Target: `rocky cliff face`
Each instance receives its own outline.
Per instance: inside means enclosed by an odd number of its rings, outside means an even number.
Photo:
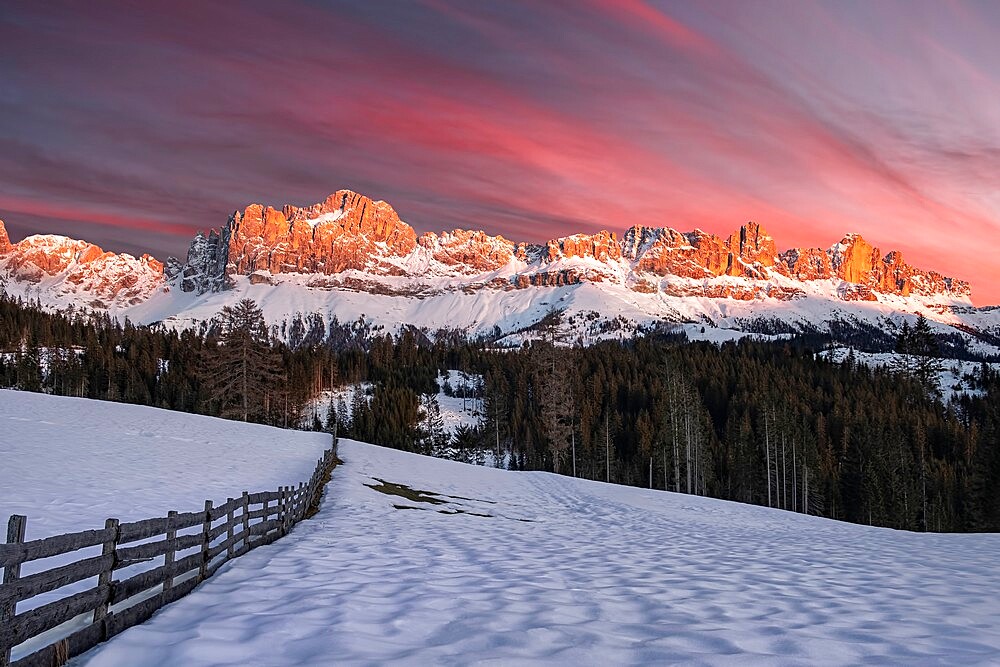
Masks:
[[[638,291],[656,290],[655,280],[677,278],[704,280],[726,277],[772,282],[779,277],[798,281],[839,280],[848,285],[838,292],[846,300],[873,299],[879,294],[968,297],[968,284],[908,266],[896,250],[885,255],[858,235],[848,235],[826,251],[816,248],[795,248],[779,254],[774,240],[759,223],[749,222],[725,238],[698,230],[683,233],[670,228],[630,227],[621,239],[608,231],[564,237],[541,244],[517,243],[479,231],[463,230],[417,236],[412,228],[400,219],[390,205],[344,189],[309,207],[285,206],[281,209],[255,204],[233,214],[225,227],[194,238],[185,264],[170,262],[167,276],[186,291],[224,290],[234,276],[248,275],[256,282],[270,282],[275,274],[291,273],[331,275],[353,270],[373,276],[401,276],[418,279],[428,276],[473,276],[492,274],[487,283],[505,282],[512,287],[546,286],[621,279]],[[668,292],[747,300],[763,297],[794,298],[804,292],[794,285],[749,286],[722,281],[697,287],[669,284],[660,287]]]
[[[56,235],[40,235],[30,236],[15,244],[11,244],[2,223],[0,223],[0,274],[14,281],[30,284],[62,296],[80,296],[89,306],[100,307],[135,305],[150,297],[163,283],[163,264],[147,254],[137,259],[131,255],[108,252],[93,244]]]
[[[441,234],[427,233],[418,238],[418,244],[429,252],[432,260],[461,274],[473,274],[494,271],[507,265],[513,258],[517,249],[514,243],[500,236],[489,236],[485,232],[458,229]]]
[[[4,224],[2,220],[0,220],[0,255],[8,253],[11,249],[11,244],[6,230]]]

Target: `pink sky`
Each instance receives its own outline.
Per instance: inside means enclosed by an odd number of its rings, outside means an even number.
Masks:
[[[309,204],[345,187],[388,201],[420,232],[471,226],[526,241],[639,224],[728,233],[751,218],[768,227],[780,247],[829,246],[853,230],[885,250],[900,249],[910,263],[970,281],[977,304],[1000,303],[1000,191],[994,180],[1000,166],[1000,5],[989,2],[655,2],[629,1],[472,3],[431,0],[423,2],[244,3],[237,7],[203,3],[6,3],[0,18],[0,214],[14,238],[37,232],[66,233],[118,250],[182,255],[193,230],[222,225],[230,212],[251,202]]]

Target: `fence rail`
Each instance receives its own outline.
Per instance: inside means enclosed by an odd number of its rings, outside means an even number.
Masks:
[[[125,523],[110,517],[103,528],[60,535],[25,542],[26,517],[17,514],[10,517],[6,544],[0,544],[0,567],[4,568],[0,591],[0,667],[44,667],[57,666],[151,616],[158,609],[190,592],[228,561],[285,535],[295,524],[315,513],[326,482],[336,461],[337,439],[318,461],[310,480],[295,487],[281,487],[276,490],[248,493],[217,506],[206,499],[203,511],[179,513],[171,510],[166,516]],[[101,546],[101,552],[22,577],[21,570],[25,563]],[[93,579],[94,586],[18,613],[16,606],[37,596]],[[49,632],[53,640],[11,663],[13,648]]]

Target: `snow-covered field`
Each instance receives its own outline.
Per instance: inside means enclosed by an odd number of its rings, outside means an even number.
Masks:
[[[28,516],[27,539],[102,527],[109,516],[125,522],[164,515],[170,510],[198,511],[206,500],[223,501],[242,492],[271,489],[308,480],[320,455],[331,443],[329,434],[300,432],[140,406],[7,390],[0,390],[0,520],[14,513]]]
[[[345,463],[335,471],[319,515],[296,526],[290,536],[229,563],[192,594],[74,662],[89,667],[138,665],[525,664],[719,664],[723,665],[936,664],[994,665],[1000,662],[1000,570],[996,566],[1000,535],[917,534],[853,525],[735,503],[579,480],[542,473],[517,473],[428,458],[343,440],[339,452]]]
[[[125,522],[167,515],[168,510],[199,511],[207,498],[219,503],[246,491],[268,490],[308,480],[321,453],[332,444],[328,434],[300,432],[132,405],[5,390],[0,390],[0,521],[5,525],[10,514],[27,515],[27,540],[102,527],[109,516]],[[101,553],[98,546],[23,565],[22,576]],[[94,579],[52,591],[17,604],[18,613],[93,586]],[[15,660],[85,624],[88,619],[77,619],[45,636],[14,649]],[[162,563],[153,563],[119,571],[118,576],[128,576]]]

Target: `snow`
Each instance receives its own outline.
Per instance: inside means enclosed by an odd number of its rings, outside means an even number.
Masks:
[[[483,379],[481,375],[455,370],[448,370],[438,375],[437,381],[441,390],[432,396],[438,403],[445,432],[452,436],[462,426],[476,428],[482,420],[482,400],[478,398],[471,398],[475,386],[482,383]],[[331,404],[336,408],[341,401],[349,411],[355,395],[359,390],[363,396],[370,397],[374,389],[374,384],[366,382],[343,385],[334,390],[325,390],[306,406],[303,412],[303,425],[310,425],[316,417],[326,424]],[[444,393],[443,388],[445,381],[451,385],[456,396],[449,397]],[[469,388],[469,398],[462,400],[461,389],[464,382]]]
[[[982,395],[982,390],[970,388],[970,379],[979,377],[983,362],[951,359],[938,359],[940,370],[937,379],[937,392],[946,399],[956,399],[964,394],[972,396]],[[836,363],[845,363],[853,353],[854,363],[871,368],[884,368],[893,369],[905,364],[905,360],[909,357],[915,366],[919,357],[892,352],[874,353],[852,350],[851,348],[839,347],[823,351],[818,355]],[[988,367],[995,371],[1000,370],[1000,363],[986,363]]]
[[[124,522],[164,515],[167,510],[192,511],[202,508],[205,499],[222,500],[246,490],[257,491],[305,481],[312,474],[316,460],[330,445],[330,435],[294,431],[140,406],[0,389],[0,506],[0,518],[16,513],[28,515],[27,540],[102,526],[106,518],[115,517]]]
[[[247,491],[275,489],[307,480],[331,438],[326,434],[299,432],[139,406],[0,389],[0,521],[12,514],[27,515],[27,540],[102,527],[109,516],[125,522],[167,515],[168,510],[199,511],[207,498],[219,503]],[[100,546],[63,556],[25,563],[22,576],[100,553]],[[57,590],[18,604],[19,613],[92,586],[93,580]],[[14,658],[39,648],[43,642],[15,648]],[[157,565],[119,571],[127,576]]]
[[[92,667],[191,665],[468,664],[704,664],[708,665],[995,664],[1000,653],[1000,571],[995,567],[1000,535],[917,534],[855,525],[736,503],[572,479],[545,473],[517,473],[429,458],[342,440],[340,458],[318,516],[297,525],[290,536],[229,563],[193,593],[74,662]],[[378,491],[390,488],[379,480],[426,491],[410,499]]]
[[[538,335],[530,330],[555,307],[567,318],[597,312],[598,318],[576,326],[562,326],[567,342],[589,344],[600,340],[629,337],[644,328],[664,322],[696,324],[722,333],[707,332],[706,340],[725,340],[756,319],[773,320],[793,329],[825,330],[834,319],[883,327],[887,321],[924,314],[940,332],[961,336],[971,351],[985,356],[1000,355],[1000,349],[961,329],[970,327],[992,335],[1000,335],[1000,309],[974,308],[967,296],[946,294],[901,296],[877,293],[873,302],[842,300],[847,284],[837,279],[802,281],[771,271],[767,280],[727,276],[696,278],[660,276],[638,270],[636,261],[626,258],[603,261],[590,257],[561,257],[550,263],[539,253],[523,261],[514,257],[504,266],[485,272],[466,265],[446,265],[434,259],[431,250],[419,245],[405,258],[378,252],[380,261],[403,270],[404,276],[349,270],[334,275],[279,273],[253,286],[248,276],[234,276],[234,289],[201,294],[182,291],[176,283],[169,285],[140,261],[122,254],[104,271],[113,276],[140,275],[139,283],[114,297],[104,296],[89,268],[82,283],[67,279],[70,269],[53,276],[40,275],[38,284],[8,276],[10,259],[0,258],[0,288],[17,297],[41,300],[48,308],[76,307],[106,309],[111,315],[138,323],[162,322],[169,327],[186,328],[212,318],[224,307],[248,296],[260,304],[269,324],[279,324],[299,314],[319,313],[328,323],[335,315],[342,323],[363,319],[392,333],[411,325],[433,334],[441,329],[454,329],[491,337],[498,328],[505,343],[517,344]],[[556,287],[514,288],[515,277],[570,269],[592,277],[592,281]],[[751,300],[697,296],[706,293],[759,294]],[[337,220],[339,210],[307,221],[314,225]],[[768,297],[782,292],[795,298]]]
[[[312,229],[320,225],[336,221],[343,217],[346,213],[350,212],[350,208],[346,211],[340,209],[322,214],[314,218],[305,219]]]
[[[435,397],[439,405],[444,428],[447,433],[452,435],[462,426],[473,428],[477,427],[482,420],[482,401],[477,398],[462,398],[461,389],[463,385],[469,387],[470,397],[473,389],[477,384],[482,382],[482,376],[457,370],[449,370],[438,377],[439,386],[443,388],[446,381],[450,384],[456,396],[448,396],[441,390]]]

